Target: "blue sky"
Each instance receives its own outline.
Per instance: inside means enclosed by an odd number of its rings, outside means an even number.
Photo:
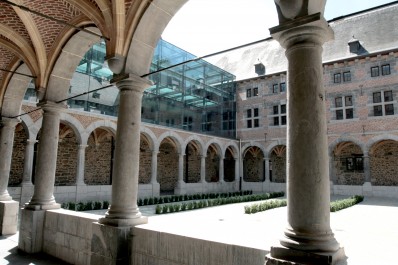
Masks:
[[[167,27],[162,36],[166,40],[198,56],[201,56],[247,43],[262,39],[268,37],[269,33],[268,29],[278,24],[276,9],[273,0],[189,0],[174,17]],[[326,5],[325,16],[327,20],[340,16],[345,15],[365,9],[392,2],[391,0],[328,0]]]

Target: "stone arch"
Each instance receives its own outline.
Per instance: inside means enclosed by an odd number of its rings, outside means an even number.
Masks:
[[[239,153],[239,147],[237,143],[232,141],[230,141],[225,144],[224,154],[229,148],[231,152],[232,153],[234,158],[237,159],[238,159],[240,154]]]
[[[68,95],[68,91],[70,87],[70,82],[75,71],[79,63],[86,53],[91,46],[95,43],[99,41],[98,37],[92,35],[82,31],[80,31],[75,34],[69,38],[69,39],[65,44],[56,61],[53,66],[52,71],[49,77],[48,82],[47,88],[45,92],[44,98],[49,101],[58,102],[63,101]],[[98,29],[91,27],[87,29],[95,31]]]
[[[286,146],[284,145],[275,145],[270,152],[269,157],[269,163],[270,181],[272,182],[281,183],[285,183],[286,181],[286,175],[287,177],[286,170],[287,161]]]
[[[384,139],[373,143],[369,151],[369,158],[371,177],[371,181],[372,185],[379,186],[398,186],[398,166],[396,162],[398,158],[398,141],[393,139]]]
[[[188,144],[192,141],[193,141],[198,144],[198,148],[200,148],[201,155],[205,155],[204,153],[205,148],[205,144],[201,138],[199,136],[195,135],[191,135],[184,141],[183,145],[183,149],[185,149]]]
[[[370,155],[371,153],[371,151],[372,145],[373,147],[375,143],[386,140],[398,141],[398,135],[388,134],[382,134],[384,135],[379,135],[370,139],[367,143],[365,149]]]
[[[361,148],[362,152],[365,152],[369,149],[365,149],[365,144],[361,141],[356,138],[350,137],[340,137],[329,144],[328,151],[329,155],[332,156],[337,146],[341,143],[347,142],[351,142]]]
[[[170,136],[162,135],[166,137],[161,137],[159,141],[159,145],[157,178],[158,182],[160,185],[160,194],[173,194],[178,182],[179,166],[179,154],[181,154],[181,145],[177,138],[176,139],[172,133],[168,135]]]
[[[90,136],[90,134],[98,128],[105,128],[111,132],[115,137],[116,133],[116,124],[113,122],[109,120],[99,120],[92,123],[85,129],[84,133],[82,133],[82,144],[86,144],[89,136]]]
[[[61,123],[63,123],[71,127],[75,134],[78,142],[78,144],[86,144],[82,142],[82,134],[84,134],[85,130],[79,120],[78,120],[74,117],[66,113],[62,112],[61,111],[60,122]]]
[[[220,179],[220,160],[224,158],[224,154],[221,147],[222,145],[220,141],[216,140],[211,140],[213,141],[208,142],[205,147],[206,155],[205,163],[206,165],[206,174],[205,178],[206,182],[218,182]]]
[[[243,150],[242,161],[243,159],[243,180],[247,182],[261,182],[265,180],[264,167],[264,153],[263,149],[256,145],[250,146],[246,145]]]
[[[200,142],[199,137],[189,137],[190,141],[184,144],[185,147],[184,166],[183,170],[184,180],[187,183],[198,183],[201,177],[200,173],[201,167],[201,158],[203,154],[203,142]]]
[[[142,126],[140,130],[141,135],[145,135],[145,136],[149,142],[150,150],[153,151],[158,151],[158,146],[156,145],[157,139],[155,134],[149,128]]]
[[[183,152],[183,148],[182,150],[183,144],[183,140],[178,134],[173,131],[169,131],[165,132],[158,138],[156,143],[155,148],[157,147],[157,150],[159,150],[160,145],[163,141],[164,139],[169,138],[173,139],[174,142],[177,149],[178,154],[179,153]]]
[[[20,114],[21,107],[24,96],[30,82],[31,82],[32,78],[23,75],[13,74],[9,82],[6,90],[4,96],[1,111],[1,115],[5,117],[12,117],[16,116]],[[30,75],[31,73],[27,65],[22,63],[15,71],[26,75]]]
[[[32,119],[29,115],[24,115],[20,117],[22,126],[24,126],[24,128],[27,134],[29,140],[36,140],[36,137],[40,128]]]
[[[141,18],[139,23],[132,36],[130,44],[124,52],[127,56],[125,67],[125,72],[135,74],[139,76],[147,73],[149,69],[155,47],[163,31],[176,12],[189,0],[165,1],[158,1],[152,1],[147,8]]]
[[[335,141],[334,148],[331,155],[332,161],[332,166],[334,174],[335,184],[340,185],[363,185],[365,181],[364,162],[364,153],[359,141]]]
[[[241,154],[242,158],[244,157],[245,153],[248,148],[254,146],[252,147],[256,147],[258,148],[263,152],[264,156],[268,153],[264,147],[264,146],[254,141],[249,141],[251,142],[247,143],[241,147]]]
[[[108,123],[101,123],[92,124],[93,126],[87,131],[89,132],[87,141],[86,142],[87,146],[85,150],[86,153],[85,158],[85,167],[84,182],[88,185],[106,185],[111,184],[112,180],[112,174],[113,158],[115,143],[115,128],[107,126],[99,126],[100,124],[105,125],[109,125],[114,123],[107,124]]]

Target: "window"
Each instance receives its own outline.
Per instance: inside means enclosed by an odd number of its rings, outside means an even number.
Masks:
[[[335,103],[336,109],[338,107],[342,107],[343,106],[342,103],[342,97],[336,97],[335,99]]]
[[[384,101],[386,102],[393,101],[393,96],[392,91],[384,91]]]
[[[100,99],[100,93],[96,92],[95,91],[92,95],[92,98],[99,99]]]
[[[247,128],[255,128],[259,127],[259,108],[255,108],[251,109],[247,109]]]
[[[340,73],[336,73],[335,75],[334,73],[334,83],[341,83],[341,74]]]
[[[339,97],[336,97],[335,100],[335,106],[336,120],[353,119],[353,107],[352,109],[353,103],[352,96],[343,96]]]
[[[273,106],[273,114],[270,116],[274,116],[272,118],[272,124],[273,126],[286,125],[287,120],[286,111],[286,104],[280,104],[282,105],[277,105]]]
[[[258,117],[259,111],[259,109],[258,108],[254,108],[254,115],[252,116],[257,117]]]
[[[246,92],[247,99],[248,98],[252,97],[251,96],[251,89],[247,89]]]
[[[280,92],[285,92],[286,90],[286,83],[284,82],[282,83],[280,83]]]
[[[279,114],[279,106],[277,105],[275,106],[273,106],[273,114]]]
[[[346,171],[363,171],[363,157],[361,156],[357,156],[355,157],[347,157],[346,160]]]
[[[394,115],[394,109],[393,104],[389,104],[385,105],[385,115]]]
[[[278,93],[278,84],[274,84],[273,87],[273,93]]]
[[[377,92],[373,93],[373,103],[380,103],[381,101],[381,92]]]
[[[374,106],[374,116],[381,116],[383,115],[382,110],[382,105],[377,105],[379,106]]]
[[[389,104],[385,104],[385,102],[391,102],[394,100],[392,91],[390,90],[391,91],[386,91],[374,92],[373,95],[373,103],[374,103],[378,104],[373,106],[373,115],[376,116],[390,115],[394,115],[394,104],[390,103]]]
[[[350,82],[351,80],[351,74],[349,70],[348,72],[344,72],[343,75],[343,81],[346,82]]]
[[[390,75],[391,71],[390,73],[390,65],[388,64],[384,65],[382,65],[381,68],[383,77],[385,75]]]
[[[256,87],[254,88],[253,89],[253,97],[259,96],[258,95],[258,88]]]
[[[379,67],[377,66],[373,67],[371,67],[371,77],[374,77],[379,76]]]

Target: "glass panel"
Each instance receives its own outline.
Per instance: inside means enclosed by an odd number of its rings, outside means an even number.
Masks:
[[[335,100],[335,107],[337,108],[338,107],[342,107],[342,97],[336,97]]]
[[[251,118],[252,116],[252,111],[253,110],[249,109],[247,111],[247,118]]]
[[[273,87],[273,93],[278,93],[278,84],[274,84]]]
[[[351,81],[351,73],[349,72],[344,72],[343,74],[343,78],[344,82],[348,82]]]
[[[390,75],[390,66],[388,63],[387,65],[383,65],[381,66],[382,70],[382,75]]]
[[[254,126],[255,128],[259,127],[259,119],[254,119]]]
[[[257,108],[255,108],[254,111],[254,117],[258,117],[259,113],[259,109]]]
[[[353,102],[352,104],[352,96],[346,96],[345,99],[345,106],[352,106]]]
[[[247,128],[252,128],[252,120],[247,120]]]
[[[346,109],[346,119],[353,119],[353,110],[351,107],[350,109]]]
[[[286,90],[286,83],[282,82],[284,83],[280,83],[280,92],[285,92]]]
[[[383,115],[382,110],[382,106],[380,105],[376,106],[374,106],[374,116],[381,116]]]
[[[339,73],[335,74],[334,75],[334,83],[341,83],[341,74]]]
[[[251,89],[247,89],[246,94],[248,99],[249,98],[251,97]]]
[[[336,118],[337,120],[341,120],[345,117],[343,115],[343,110],[336,110]]]
[[[284,105],[281,105],[281,114],[285,114],[286,112],[286,104],[282,104]]]
[[[273,114],[279,114],[279,106],[277,105],[275,106],[273,106]]]
[[[281,125],[286,125],[286,116],[281,116]]]
[[[385,107],[385,115],[394,115],[394,109],[393,104],[386,104]]]
[[[373,93],[373,103],[380,103],[381,101],[381,92],[377,92]]]
[[[393,101],[393,96],[392,91],[385,91],[384,94],[384,101],[386,102]]]
[[[258,88],[256,87],[257,88],[253,88],[253,96],[258,96]]]
[[[375,67],[371,67],[371,77],[374,77],[379,76],[379,67],[377,66]]]
[[[274,117],[274,124],[275,126],[279,125],[279,117]]]

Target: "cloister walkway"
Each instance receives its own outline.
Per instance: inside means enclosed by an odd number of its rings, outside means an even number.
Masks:
[[[148,224],[140,225],[139,229],[147,229],[191,237],[228,244],[245,246],[254,249],[259,256],[259,265],[263,263],[263,257],[281,236],[281,232],[285,227],[286,213],[286,207],[275,209],[252,215],[244,214],[243,207],[245,203],[207,208],[186,212],[162,215],[154,215],[154,206],[147,206],[139,208],[143,214],[150,216]],[[398,199],[375,197],[366,197],[363,202],[350,208],[331,214],[331,226],[337,239],[344,247],[348,260],[338,265],[367,265],[374,264],[391,265],[396,264],[396,252],[398,244]],[[18,235],[0,237],[0,264],[26,265],[31,264],[37,265],[64,264],[57,260],[51,259],[47,256],[39,256],[21,255],[16,253]],[[100,210],[92,212],[96,214],[101,214]],[[334,196],[332,200],[339,198]]]

